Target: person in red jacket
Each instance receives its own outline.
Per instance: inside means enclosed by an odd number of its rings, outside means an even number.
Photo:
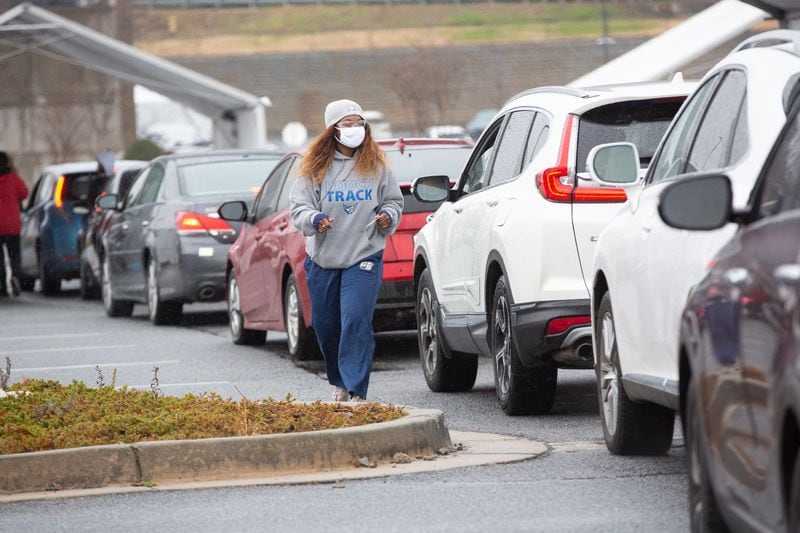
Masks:
[[[21,202],[25,200],[28,194],[28,190],[22,179],[17,175],[10,157],[4,152],[0,151],[0,298],[8,295],[7,281],[8,277],[6,270],[3,249],[4,245],[8,254],[11,267],[11,275],[10,279],[12,294],[18,297],[20,290],[19,276],[20,262]]]

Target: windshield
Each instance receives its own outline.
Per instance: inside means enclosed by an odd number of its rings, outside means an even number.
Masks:
[[[646,167],[652,158],[664,133],[683,102],[683,97],[665,99],[614,103],[588,111],[581,116],[578,134],[577,172],[585,172],[588,155],[592,148],[600,144],[619,142],[630,142],[636,145],[639,152],[641,166]]]
[[[179,171],[179,181],[182,194],[189,197],[241,194],[256,194],[268,175],[278,162],[277,159],[255,159],[209,162],[180,166]]]

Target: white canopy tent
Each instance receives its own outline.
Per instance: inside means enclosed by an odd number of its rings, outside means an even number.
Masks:
[[[127,44],[29,3],[22,3],[0,15],[0,44],[13,49],[0,56],[0,62],[18,54],[33,52],[93,70],[143,86],[166,97],[181,103],[212,119],[214,126],[214,143],[219,148],[240,148],[253,149],[266,147],[266,124],[265,107],[271,106],[270,99],[253,95],[171,62],[147,53]]]
[[[701,56],[749,29],[752,25],[769,17],[768,13],[752,5],[743,3],[738,0],[723,0],[630,51],[570,83],[569,86],[580,87],[617,83],[652,81],[665,78]]]

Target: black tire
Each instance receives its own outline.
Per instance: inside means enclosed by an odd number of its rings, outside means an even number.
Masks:
[[[799,450],[795,459],[790,491],[788,498],[788,505],[786,511],[786,519],[789,527],[787,531],[796,532],[800,531],[800,452]]]
[[[511,306],[513,302],[506,278],[502,275],[496,285],[492,300],[491,313],[489,317],[489,342],[493,360],[496,392],[501,409],[509,415],[545,414],[551,410],[555,398],[557,379],[557,368],[554,363],[548,361],[537,367],[525,367],[521,361],[512,337],[513,333],[511,326]]]
[[[605,293],[601,301],[594,325],[597,342],[595,349],[596,358],[595,367],[597,378],[600,415],[606,444],[611,453],[619,455],[664,455],[671,449],[676,412],[666,407],[646,401],[634,402],[627,395],[624,389],[615,332],[614,319],[609,292]]]
[[[165,301],[161,299],[157,276],[157,264],[155,260],[151,258],[146,265],[146,273],[145,284],[147,299],[148,316],[151,322],[155,325],[173,325],[177,324],[181,321],[183,302]]]
[[[105,312],[108,317],[128,317],[132,315],[134,305],[134,301],[116,299],[113,292],[113,287],[111,282],[110,269],[110,259],[105,255],[102,260],[101,283],[101,289],[102,301]]]
[[[718,507],[709,476],[707,466],[706,452],[701,431],[702,423],[695,383],[689,383],[687,390],[685,430],[687,468],[689,505],[690,514],[691,532],[696,533],[727,532],[728,531]]]
[[[227,298],[229,321],[229,325],[233,343],[237,345],[248,345],[255,346],[264,344],[266,340],[266,331],[248,329],[244,327],[244,318],[241,310],[238,285],[238,281],[234,270],[231,270],[228,278],[227,289]]]
[[[87,266],[83,260],[80,260],[79,272],[80,286],[80,295],[83,300],[92,300],[100,298],[100,289],[97,285],[92,283],[91,276],[88,265]]]
[[[416,309],[417,332],[420,360],[424,376],[429,389],[435,392],[447,392],[468,391],[472,389],[476,379],[478,367],[478,356],[452,351],[441,333],[437,317],[438,302],[429,269],[422,272],[417,289]]]
[[[295,276],[291,273],[286,282],[283,305],[285,326],[287,334],[287,344],[290,356],[295,361],[302,361],[317,360],[322,357],[313,327],[308,327],[304,318]]]
[[[47,296],[56,296],[60,294],[61,290],[61,279],[47,268],[42,259],[42,254],[40,249],[37,260],[42,293]]]

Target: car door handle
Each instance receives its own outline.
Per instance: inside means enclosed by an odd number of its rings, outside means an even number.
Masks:
[[[280,230],[284,230],[289,227],[289,222],[285,221],[278,225],[278,229]]]
[[[454,212],[458,214],[462,213],[463,209],[464,208],[459,207],[455,207],[454,210]]]
[[[486,204],[489,207],[494,207],[498,205],[498,201],[494,200],[490,200],[492,201],[487,201]]]
[[[259,233],[254,236],[254,240],[256,241],[260,241],[263,236],[263,233]]]
[[[145,227],[149,226],[149,223],[151,223],[147,220],[143,220],[141,223],[142,228],[143,227]]]
[[[727,269],[724,273],[724,277],[727,282],[734,286],[741,286],[752,280],[749,272],[746,268],[738,267]]]
[[[124,230],[128,230],[129,228],[129,224],[127,223],[123,223],[121,227]]]

